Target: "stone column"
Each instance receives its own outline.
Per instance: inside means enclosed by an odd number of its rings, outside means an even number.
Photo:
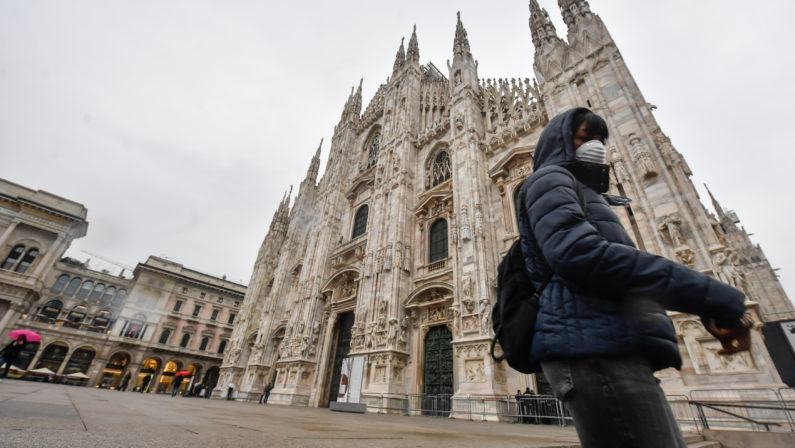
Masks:
[[[19,221],[15,220],[9,226],[3,233],[0,237],[0,249],[2,249],[2,247],[7,241],[19,223]],[[0,256],[4,257],[8,255],[3,253],[4,254],[0,254]]]
[[[21,304],[15,303],[11,303],[8,309],[5,314],[0,321],[0,333],[4,334],[6,332],[6,328],[11,324],[16,321],[20,313]]]

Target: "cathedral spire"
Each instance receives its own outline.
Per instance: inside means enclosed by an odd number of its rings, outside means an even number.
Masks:
[[[398,72],[402,68],[405,63],[405,59],[406,59],[405,55],[404,44],[404,38],[401,38],[401,43],[397,53],[395,61],[393,67],[393,74]]]
[[[569,27],[576,23],[579,19],[591,16],[590,6],[587,0],[558,0],[558,4],[561,10],[564,23]]]
[[[718,217],[718,219],[722,219],[725,215],[725,213],[721,206],[710,190],[706,184],[703,185],[706,189],[709,195],[714,208],[716,213]]]
[[[552,23],[546,10],[540,7],[537,0],[530,0],[529,8],[530,10],[530,15],[529,24],[531,32],[531,36],[534,47],[538,50],[544,42],[559,40],[554,24]]]
[[[356,91],[354,95],[351,107],[351,111],[357,119],[361,115],[362,99],[362,88],[363,78],[360,78],[360,82]],[[322,139],[321,142],[322,145]]]
[[[316,152],[311,161],[307,172],[306,179],[311,181],[313,184],[316,182],[319,171],[320,159],[321,150],[323,139],[321,138],[320,144],[318,147]]]
[[[469,41],[468,43],[467,33],[462,23],[460,16],[460,10],[457,14],[457,20],[454,43],[454,57],[463,56],[471,56]]]
[[[416,32],[416,25],[414,25],[413,31],[409,42],[406,54],[406,62],[412,62],[419,63],[419,53],[418,42]]]

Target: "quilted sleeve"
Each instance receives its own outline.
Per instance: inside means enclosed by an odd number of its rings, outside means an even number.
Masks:
[[[576,286],[595,292],[605,300],[639,296],[655,299],[667,309],[696,314],[713,318],[719,326],[730,326],[745,312],[744,295],[738,290],[681,264],[622,244],[609,242],[586,219],[578,200],[574,177],[564,168],[553,166],[543,168],[531,176],[531,181],[522,193],[525,208],[528,212],[529,225],[547,263],[559,275]]]

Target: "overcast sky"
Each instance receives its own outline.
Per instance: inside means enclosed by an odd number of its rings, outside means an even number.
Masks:
[[[133,266],[151,254],[165,256],[194,269],[248,283],[256,253],[284,190],[299,183],[321,138],[329,141],[351,88],[363,76],[364,106],[390,73],[400,40],[416,23],[422,64],[431,61],[446,73],[446,60],[451,59],[456,13],[459,9],[482,77],[533,77],[528,1],[446,1],[436,0],[300,2],[270,1],[46,1],[0,0],[0,177],[31,188],[45,190],[82,203],[88,208],[89,235],[74,242],[69,254],[85,260],[85,249]],[[725,208],[735,210],[754,241],[760,243],[791,296],[795,293],[795,242],[792,181],[794,161],[791,108],[795,103],[794,1],[591,0],[591,9],[602,17],[648,102],[657,106],[656,117],[693,170],[700,192],[706,182]],[[566,32],[555,0],[542,0],[562,37]]]

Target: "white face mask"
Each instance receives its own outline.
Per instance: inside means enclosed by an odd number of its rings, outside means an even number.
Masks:
[[[601,164],[606,164],[606,149],[603,143],[599,140],[591,140],[584,143],[576,149],[576,159],[580,161]]]

